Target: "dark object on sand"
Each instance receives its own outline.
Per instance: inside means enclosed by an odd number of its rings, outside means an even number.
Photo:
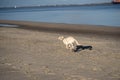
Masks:
[[[87,49],[92,50],[92,46],[88,46],[78,45],[77,45],[75,50],[74,48],[74,52],[76,52]]]

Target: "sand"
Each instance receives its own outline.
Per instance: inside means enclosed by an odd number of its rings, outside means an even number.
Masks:
[[[107,28],[103,26],[102,25],[100,29],[99,27],[101,26],[84,25],[63,24],[43,23],[30,22],[18,21],[0,21],[0,23],[10,24],[14,24],[20,26],[18,27],[0,27],[0,80],[120,80],[120,48],[120,38],[119,36],[120,32],[120,28],[108,27]],[[78,42],[84,45],[89,45],[93,46],[93,50],[83,50],[79,52],[72,52],[66,49],[65,50],[65,45],[60,41],[57,38],[62,35],[66,36],[72,36],[78,40]],[[72,29],[71,27],[76,27]]]

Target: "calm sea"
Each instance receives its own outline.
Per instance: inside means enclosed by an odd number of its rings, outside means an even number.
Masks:
[[[46,22],[61,23],[78,24],[85,24],[94,25],[98,25],[113,26],[120,27],[120,4],[116,5],[110,4],[106,5],[102,5],[82,6],[70,6],[64,7],[66,6],[62,7],[64,6],[58,7],[39,7],[23,8],[11,8],[7,9],[3,8],[0,9],[0,19],[7,20],[18,20],[29,21]]]

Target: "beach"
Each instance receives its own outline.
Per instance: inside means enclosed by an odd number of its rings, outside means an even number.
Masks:
[[[1,26],[0,29],[0,80],[120,80],[120,48],[120,36],[119,38],[120,32],[120,27],[99,26],[87,25],[68,24],[56,23],[48,23],[36,22],[20,21],[0,20],[0,24],[8,24],[12,25],[9,27]],[[80,44],[87,46],[92,46],[94,50],[90,50],[86,49],[78,52],[72,52],[66,49],[65,46],[62,41],[59,41],[58,38],[60,36],[66,36],[64,37],[72,36],[76,39],[77,39]]]

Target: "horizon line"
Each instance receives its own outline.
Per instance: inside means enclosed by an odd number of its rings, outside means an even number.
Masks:
[[[83,4],[62,4],[48,5],[37,5],[23,6],[16,6],[18,5],[7,7],[0,7],[0,9],[6,9],[19,8],[28,8],[39,7],[43,8],[48,7],[63,7],[76,6],[93,6],[106,5],[110,5],[114,3],[110,2],[107,2],[105,3],[97,3]]]

